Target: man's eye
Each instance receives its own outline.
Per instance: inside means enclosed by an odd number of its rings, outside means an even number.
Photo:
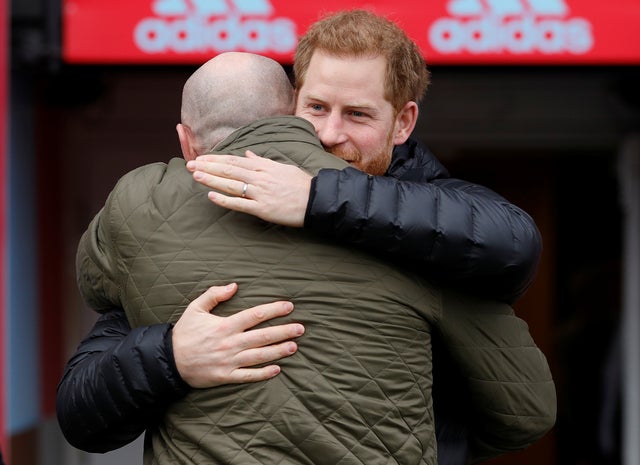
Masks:
[[[311,104],[311,109],[315,111],[321,111],[323,109],[322,105],[318,104],[313,104],[312,106]]]

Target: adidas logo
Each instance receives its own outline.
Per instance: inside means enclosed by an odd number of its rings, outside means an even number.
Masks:
[[[591,25],[586,19],[569,16],[570,10],[565,0],[448,0],[447,11],[450,16],[438,19],[431,26],[428,33],[430,43],[434,49],[441,53],[446,54],[466,52],[474,54],[491,53],[502,53],[521,54],[537,52],[545,54],[558,54],[562,53],[583,54],[591,50],[594,42]]]
[[[268,0],[240,0],[228,2],[225,0],[157,0],[153,2],[152,9],[157,16],[185,16],[192,12],[205,16],[211,16],[215,15],[219,16],[227,14],[233,11],[241,15],[250,15],[267,16],[271,14],[273,10],[272,6]]]
[[[486,9],[498,16],[523,15],[528,11],[533,12],[539,15],[545,15],[562,16],[568,14],[568,8],[564,0],[529,0],[525,2],[518,0],[486,0],[483,2],[480,0],[451,0],[447,6],[448,13],[454,16],[471,16],[484,14],[485,10],[483,3],[486,4]]]
[[[269,0],[153,0],[152,9],[155,16],[143,19],[137,25],[134,31],[134,41],[141,50],[149,54],[170,52],[181,53],[219,53],[236,50],[265,54],[292,54],[297,43],[296,25],[291,19],[273,16],[275,10]]]

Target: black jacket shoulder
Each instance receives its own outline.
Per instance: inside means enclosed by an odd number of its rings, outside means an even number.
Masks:
[[[391,165],[385,176],[372,176],[353,168],[341,170],[323,169],[313,180],[304,225],[319,234],[354,244],[402,263],[441,283],[461,290],[511,303],[518,299],[532,283],[536,273],[542,248],[541,235],[534,221],[526,212],[486,187],[449,177],[449,173],[428,149],[412,139],[395,150]]]

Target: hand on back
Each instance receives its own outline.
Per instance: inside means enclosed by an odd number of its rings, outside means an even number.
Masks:
[[[312,176],[298,167],[276,162],[259,156],[248,150],[245,158],[229,155],[204,155],[187,163],[187,169],[192,172],[196,181],[216,191],[209,193],[209,200],[222,207],[256,216],[268,222],[294,227],[302,227],[309,197]]]
[[[209,313],[218,303],[229,299],[237,292],[237,284],[231,284],[226,286],[215,286],[210,288],[188,306],[173,328],[172,340],[175,362],[181,376],[186,383],[195,388],[206,388],[220,385],[260,381],[274,377],[280,372],[280,367],[274,364],[256,367],[291,355],[297,351],[297,344],[291,340],[304,334],[304,327],[298,323],[293,323],[256,329],[250,329],[265,321],[289,314],[293,309],[293,303],[283,301],[266,304],[250,308],[228,317],[219,317]]]

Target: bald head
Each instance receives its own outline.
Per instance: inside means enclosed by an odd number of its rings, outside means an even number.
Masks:
[[[204,64],[194,72],[184,85],[182,98],[181,119],[183,124],[189,127],[194,136],[198,146],[197,151],[201,154],[209,150],[235,130],[260,118],[293,113],[294,93],[292,86],[282,66],[274,60],[262,56],[249,53],[231,52],[218,55]]]

